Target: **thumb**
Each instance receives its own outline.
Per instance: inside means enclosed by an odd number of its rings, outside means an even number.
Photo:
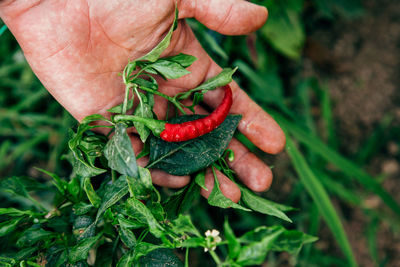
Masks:
[[[182,0],[180,4],[180,18],[184,18],[193,17],[205,25],[210,29],[214,30],[222,34],[231,35],[240,35],[249,33],[256,30],[264,24],[268,16],[268,12],[266,8],[243,0]]]

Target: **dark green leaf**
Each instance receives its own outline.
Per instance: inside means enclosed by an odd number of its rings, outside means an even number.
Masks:
[[[57,175],[55,174],[40,168],[38,168],[36,167],[35,169],[46,174],[52,178],[54,180],[53,183],[60,192],[62,194],[64,194],[67,187],[67,182],[63,180]]]
[[[117,123],[115,127],[115,133],[113,137],[109,140],[104,150],[104,154],[108,161],[108,166],[112,169],[117,171],[122,174],[134,177],[138,177],[138,171],[135,154],[134,153],[130,139],[126,131],[127,126],[122,123]]]
[[[240,244],[235,235],[229,224],[228,220],[226,219],[224,223],[224,231],[225,237],[228,242],[229,256],[232,259],[234,259],[239,255],[240,251]]]
[[[286,230],[286,231],[282,233],[274,243],[272,250],[277,251],[284,251],[292,254],[296,256],[299,252],[304,244],[315,242],[318,238],[311,236],[299,231],[293,230]]]
[[[146,267],[183,267],[183,263],[182,262],[173,252],[174,251],[170,249],[160,248],[162,249],[157,249],[150,252],[146,255],[140,258],[139,265],[139,266]]]
[[[105,193],[102,199],[102,203],[99,208],[98,211],[96,218],[96,222],[97,222],[99,218],[105,211],[105,210],[109,208],[117,202],[128,193],[128,188],[126,180],[122,176],[118,179],[112,184],[107,186],[106,189]]]
[[[132,82],[138,85],[140,90],[140,87],[143,87],[151,89],[155,91],[159,90],[158,89],[158,84],[156,80],[151,76],[150,75],[148,76],[150,80],[142,79],[144,78],[137,78]]]
[[[0,223],[0,237],[4,236],[15,230],[18,225],[18,223],[23,219],[21,218],[18,218],[10,220]]]
[[[237,263],[244,265],[258,265],[263,263],[268,253],[272,248],[276,239],[284,232],[284,229],[280,227],[275,227],[268,229],[264,227],[259,227],[244,236],[247,238],[251,238],[249,244],[242,247],[237,259]],[[241,238],[242,240],[246,238]]]
[[[130,250],[132,251],[127,251],[120,259],[117,264],[117,267],[130,267],[134,266],[134,261],[135,259],[134,254],[134,250]]]
[[[80,186],[79,179],[76,177],[75,177],[68,183],[67,188],[68,192],[75,198],[73,199],[78,199],[79,194],[80,190]]]
[[[255,211],[265,214],[277,217],[283,220],[290,222],[292,222],[292,220],[283,213],[280,208],[286,206],[277,206],[278,204],[258,196],[246,188],[245,188],[241,186],[241,193],[242,191],[241,199],[243,202],[245,204],[250,208]],[[290,206],[286,208],[290,209]]]
[[[205,247],[206,245],[205,238],[203,237],[191,237],[187,239],[182,241],[182,244],[181,242],[180,247],[192,248],[201,247]]]
[[[53,236],[53,233],[44,230],[35,226],[33,226],[25,231],[16,243],[18,247],[31,246],[33,246],[36,242],[50,238]]]
[[[93,207],[91,204],[88,204],[83,202],[79,202],[73,206],[73,210],[75,215],[83,215],[89,212]]]
[[[92,184],[91,183],[90,178],[85,178],[84,181],[84,189],[89,200],[93,206],[97,208],[99,207],[101,203],[101,199],[97,194],[93,188]]]
[[[95,227],[92,226],[94,221],[92,217],[85,215],[79,215],[81,216],[77,216],[73,222],[73,232],[76,237],[78,241],[89,237],[93,237],[95,234]]]
[[[173,31],[174,31],[177,26],[178,16],[178,10],[179,9],[175,8],[175,15],[174,20],[170,29],[162,41],[154,48],[148,53],[142,57],[137,60],[143,61],[146,60],[152,62],[156,61],[160,56],[165,49],[169,46]]]
[[[134,219],[129,219],[125,218],[122,214],[118,214],[118,221],[120,226],[125,228],[128,229],[135,229],[147,227],[145,226],[148,224],[140,222]]]
[[[195,184],[193,181],[191,183],[175,193],[167,199],[165,204],[164,207],[167,213],[169,218],[174,218],[180,214],[181,214],[190,209],[192,205],[194,198],[199,195],[199,189]]]
[[[150,149],[150,164],[146,167],[159,169],[163,170],[171,174],[180,176],[190,174],[207,167],[221,156],[229,143],[238,124],[241,118],[241,115],[229,115],[220,126],[211,132],[195,139],[183,142],[166,142],[159,138],[153,137],[151,138]],[[197,119],[203,117],[199,115],[191,115],[174,118],[170,123],[180,123]]]
[[[100,234],[94,237],[90,237],[82,240],[75,246],[70,249],[68,258],[70,262],[74,263],[80,261],[86,260],[88,256],[89,251],[100,238],[102,234]]]
[[[132,231],[128,229],[121,225],[121,223],[120,222],[120,227],[118,233],[122,241],[128,248],[133,249],[136,245],[136,238]]]
[[[24,249],[20,249],[16,255],[15,254],[15,259],[19,261],[27,258],[31,256],[35,251],[39,249],[39,247],[35,246],[31,247],[25,248]]]
[[[139,222],[147,224],[149,228],[149,230],[153,235],[157,237],[161,237],[163,234],[164,229],[162,227],[157,221],[154,217],[150,210],[141,202],[138,200],[134,198],[129,198],[126,203],[126,211],[129,216],[139,221]]]
[[[172,221],[171,220],[172,229],[175,234],[183,235],[188,234],[192,234],[196,236],[201,237],[201,235],[192,222],[190,216],[186,215],[179,214],[179,217]]]
[[[135,249],[135,260],[136,262],[139,258],[148,254],[152,251],[158,249],[162,248],[163,247],[159,245],[155,245],[150,243],[145,242],[141,242],[139,243],[138,243]]]

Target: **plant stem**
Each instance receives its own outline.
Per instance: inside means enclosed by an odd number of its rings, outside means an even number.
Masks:
[[[222,264],[219,258],[213,250],[209,250],[209,252],[212,257],[217,265],[218,266],[222,266]]]
[[[184,114],[186,114],[186,113],[183,109],[179,102],[175,99],[174,98],[160,92],[146,87],[140,86],[139,90],[140,89],[147,92],[158,95],[166,99],[173,104]]]

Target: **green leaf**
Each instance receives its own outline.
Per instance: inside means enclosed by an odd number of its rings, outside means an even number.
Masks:
[[[99,207],[101,203],[101,199],[97,194],[93,188],[92,184],[91,183],[90,178],[85,178],[84,181],[84,189],[89,200],[93,206],[97,208]]]
[[[83,215],[89,212],[93,207],[93,205],[82,202],[79,202],[73,206],[73,210],[75,215]]]
[[[234,202],[228,198],[223,195],[220,189],[220,185],[216,176],[214,172],[214,186],[212,191],[207,200],[210,205],[222,208],[233,208],[248,211],[252,211]]]
[[[176,6],[175,10],[175,14],[174,19],[172,25],[170,29],[162,41],[154,48],[147,54],[136,60],[138,61],[142,61],[146,60],[152,62],[156,61],[160,56],[165,49],[169,46],[173,31],[174,31],[177,26],[178,18],[178,9]]]
[[[249,190],[241,186],[240,187],[242,193],[241,198],[241,199],[246,206],[247,206],[253,210],[258,212],[276,217],[289,222],[293,221],[284,213],[278,207],[275,203],[271,201],[258,196]]]
[[[150,171],[148,169],[138,166],[139,172],[139,176],[141,177],[135,177],[125,176],[128,184],[131,195],[138,199],[147,199],[151,196],[153,192],[157,195],[156,190],[153,185],[152,182]]]
[[[135,259],[134,254],[134,250],[130,250],[132,251],[128,251],[121,257],[116,266],[119,267],[130,267],[134,266],[134,261]]]
[[[204,237],[190,237],[190,238],[183,240],[181,244],[180,243],[180,247],[191,248],[201,247],[205,247],[206,246],[206,242]]]
[[[235,259],[239,254],[241,249],[240,244],[231,228],[227,219],[225,219],[224,226],[224,231],[225,237],[228,242],[229,256],[231,259]]]
[[[208,189],[205,184],[205,170],[203,170],[196,174],[195,179],[196,184],[200,186],[203,189],[207,191],[208,191]]]
[[[75,218],[73,222],[73,233],[76,237],[78,241],[89,237],[93,237],[95,234],[95,227],[92,226],[94,221],[92,217],[85,215],[80,215]]]
[[[355,258],[339,217],[334,208],[327,193],[322,185],[309,167],[304,157],[293,143],[291,139],[287,137],[287,151],[291,159],[295,169],[306,189],[316,204],[322,216],[333,233],[342,251],[345,255],[350,266],[357,266]]]
[[[204,83],[197,87],[191,90],[192,91],[205,91],[212,90],[219,87],[229,84],[232,80],[232,75],[236,72],[237,68],[232,69],[230,68],[224,68],[219,74],[205,81]]]
[[[259,265],[264,262],[268,252],[271,250],[277,238],[283,233],[285,229],[280,227],[273,227],[269,228],[263,227],[259,227],[252,231],[245,234],[244,237],[240,238],[240,242],[245,241],[248,245],[243,246],[239,254],[237,259],[237,263],[244,265]]]
[[[152,251],[163,247],[159,245],[155,245],[150,243],[145,242],[141,242],[139,243],[138,243],[135,249],[135,260],[136,262],[139,258],[148,254]]]
[[[179,217],[171,221],[172,229],[174,233],[179,235],[192,234],[196,236],[201,237],[201,235],[192,222],[190,216],[186,215],[179,214]]]
[[[138,169],[135,156],[130,139],[126,131],[127,127],[124,123],[117,123],[115,127],[115,133],[113,137],[109,140],[104,150],[104,154],[108,161],[108,166],[112,169],[118,171],[119,173],[133,177],[138,177]]]
[[[183,188],[176,192],[165,201],[164,207],[167,213],[169,218],[174,218],[180,214],[184,213],[184,212],[189,210],[192,206],[194,198],[198,196],[199,194],[199,189],[195,184],[193,181],[191,183],[187,185]]]
[[[78,197],[80,192],[80,187],[79,178],[75,177],[68,183],[67,188],[68,192],[72,195],[75,200],[79,198]]]
[[[40,168],[35,167],[35,169],[46,174],[52,178],[54,180],[53,183],[60,192],[62,194],[64,194],[67,187],[67,182],[63,180],[57,175],[55,174]]]
[[[116,203],[123,197],[128,193],[128,188],[126,180],[122,176],[118,179],[112,184],[107,186],[106,189],[105,193],[102,199],[102,203],[99,208],[98,211],[96,218],[96,222],[97,222],[99,218],[105,211],[105,210],[109,208]]]
[[[163,228],[157,221],[151,212],[143,203],[138,200],[133,198],[129,198],[126,203],[126,207],[125,209],[129,217],[133,218],[137,220],[141,223],[147,224],[149,228],[149,230],[153,235],[157,237],[161,237],[163,234],[164,229]]]
[[[98,234],[98,235],[94,237],[90,237],[80,241],[78,244],[70,249],[68,257],[70,262],[74,263],[80,261],[86,260],[88,256],[89,251],[101,237],[101,234]]]
[[[140,98],[141,100],[135,110],[134,115],[144,118],[153,118],[153,116],[152,107],[147,103],[147,99],[145,95],[144,94],[139,92]],[[134,125],[139,135],[142,142],[145,143],[150,133],[150,130],[143,123],[137,122],[135,120]]]
[[[207,167],[221,156],[229,143],[238,124],[241,118],[241,115],[229,115],[219,127],[209,133],[194,139],[183,142],[167,142],[153,136],[150,141],[150,161],[147,167],[150,168],[160,169],[171,174],[181,176],[193,173]],[[191,121],[203,117],[199,115],[189,115],[175,118],[171,120],[171,123],[181,123],[187,121]]]
[[[182,267],[184,266],[181,260],[175,255],[171,249],[160,248],[152,251],[140,258],[139,265],[139,266],[144,267],[163,267],[167,266],[170,267]]]
[[[120,227],[118,233],[122,241],[128,248],[133,249],[136,245],[136,238],[132,231],[126,228],[120,223]]]
[[[196,62],[197,58],[191,55],[181,53],[179,54],[174,56],[168,57],[163,58],[163,60],[172,61],[179,64],[183,67],[186,68],[192,65],[195,60]]]
[[[105,121],[111,123],[111,121],[103,116],[104,115],[97,114],[94,114],[87,116],[79,123],[83,125],[98,121]]]
[[[189,71],[179,64],[172,61],[161,59],[147,66],[150,66],[158,72],[158,74],[167,79],[177,79],[181,77],[190,73]]]
[[[108,112],[113,113],[122,113],[123,103],[120,104],[115,106],[109,109],[107,109]],[[133,99],[129,99],[127,103],[127,110],[131,109],[132,108],[134,103]]]
[[[15,230],[17,228],[18,224],[22,219],[23,218],[18,218],[10,220],[0,223],[0,237],[4,236]]]
[[[24,211],[13,208],[0,208],[0,215],[7,215],[13,217],[17,217],[27,215],[32,215],[33,213],[32,211],[28,210]]]
[[[118,217],[118,221],[120,226],[125,228],[128,229],[135,229],[144,228],[147,224],[136,221],[138,220],[133,219],[133,220],[125,218],[122,214],[118,214],[117,217]]]
[[[319,239],[313,236],[309,235],[308,235],[300,231],[294,230],[286,230],[286,231],[282,233],[274,243],[272,250],[281,252],[282,251],[288,252],[289,253],[295,256],[297,256],[301,249],[304,244],[315,242],[315,241]]]
[[[46,231],[41,228],[36,227],[38,226],[33,226],[25,231],[17,241],[16,244],[19,247],[32,246],[37,242],[50,238],[54,235],[52,232]]]

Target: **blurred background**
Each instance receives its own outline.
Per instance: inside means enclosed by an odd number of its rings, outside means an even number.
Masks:
[[[350,266],[354,259],[361,266],[400,266],[400,260],[400,164],[400,3],[395,0],[367,0],[362,2],[353,0],[261,0],[252,2],[269,7],[269,21],[257,32],[248,36],[232,37],[219,35],[193,20],[188,21],[204,47],[221,66],[239,66],[236,80],[256,102],[272,114],[285,130],[288,138],[288,151],[275,156],[269,156],[258,150],[242,136],[238,135],[249,148],[272,166],[275,177],[271,190],[263,194],[266,198],[297,208],[288,215],[294,220],[293,224],[284,223],[287,228],[297,229],[319,237],[318,241],[305,247],[296,258],[284,253],[270,255],[265,266]],[[7,178],[16,177],[21,180],[31,177],[44,184],[51,182],[33,167],[42,168],[67,178],[72,168],[60,157],[67,151],[68,129],[76,125],[76,121],[50,96],[32,72],[13,36],[0,21],[0,183]],[[223,211],[210,207],[200,197],[195,203],[201,207],[190,213],[203,229],[221,228],[225,215],[233,216],[232,225],[237,234],[260,225],[283,224],[279,220],[265,216],[229,210]],[[0,189],[0,206],[20,205],[29,206],[33,201]],[[46,203],[46,196],[38,193],[33,197]],[[201,258],[192,260],[200,264]]]

